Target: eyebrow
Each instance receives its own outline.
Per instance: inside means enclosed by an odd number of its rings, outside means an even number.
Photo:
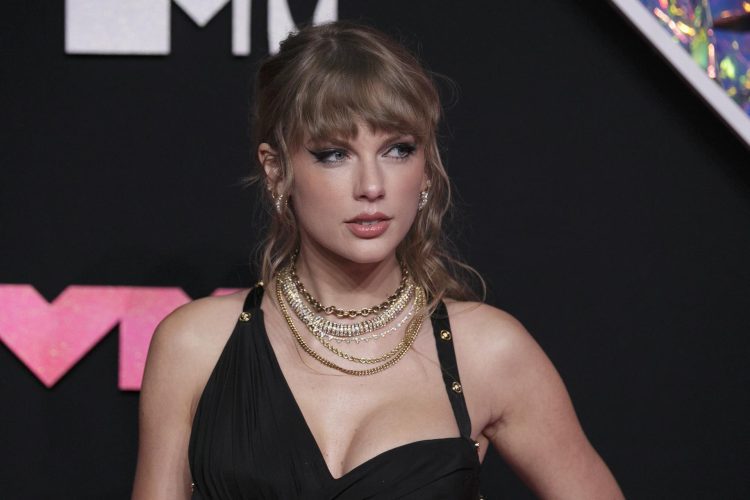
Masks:
[[[351,142],[345,139],[335,137],[326,139],[310,140],[308,144],[312,147],[323,147],[325,143],[338,147],[351,148]],[[381,147],[382,147],[399,139],[406,138],[410,141],[414,142],[418,142],[415,134],[409,133],[395,133],[387,136],[381,141]]]
[[[396,133],[386,137],[382,144],[383,145],[392,142],[397,141],[395,140],[408,137],[412,142],[417,142],[416,136],[411,133]]]
[[[308,141],[308,145],[312,147],[321,147],[329,145],[336,146],[345,147],[349,148],[349,143],[346,139],[332,138],[321,138],[319,139],[312,139]]]

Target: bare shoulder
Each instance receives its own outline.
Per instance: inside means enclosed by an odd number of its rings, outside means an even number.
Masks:
[[[246,290],[223,296],[202,298],[181,306],[167,316],[158,326],[151,340],[144,380],[145,390],[149,389],[148,385],[181,385],[171,388],[178,392],[187,391],[191,397],[191,406],[195,405],[199,390],[203,387],[231,332],[241,310]]]
[[[465,357],[470,364],[501,369],[512,369],[516,364],[529,362],[529,356],[536,355],[539,347],[522,323],[510,313],[484,303],[476,302],[446,301],[451,324],[456,336],[457,349],[461,351],[459,355]]]
[[[152,340],[152,345],[160,346],[166,344],[177,349],[189,349],[197,343],[210,343],[217,337],[222,337],[222,331],[234,324],[242,306],[246,291],[240,291],[228,295],[198,299],[181,306],[168,315],[158,326]]]
[[[455,341],[456,354],[462,379],[467,387],[467,398],[472,392],[483,430],[505,418],[527,400],[525,395],[551,383],[557,384],[559,377],[553,365],[541,348],[521,322],[510,313],[484,303],[470,302],[446,301]]]
[[[517,319],[509,313],[500,309],[481,302],[465,301],[459,301],[448,299],[445,302],[447,307],[451,323],[459,324],[463,327],[470,327],[479,334],[513,333],[508,331],[519,328],[517,327],[522,327]]]

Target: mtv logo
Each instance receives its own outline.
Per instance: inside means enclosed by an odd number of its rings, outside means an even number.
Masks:
[[[69,54],[148,55],[165,55],[170,53],[170,2],[174,1],[199,27],[205,26],[230,0],[65,0],[65,52]],[[297,28],[286,0],[268,0],[268,28],[269,46],[272,53],[277,52],[281,41]],[[232,0],[232,54],[246,57],[250,52],[251,0]],[[336,20],[338,15],[338,0],[318,0],[314,11],[312,22],[317,24]]]

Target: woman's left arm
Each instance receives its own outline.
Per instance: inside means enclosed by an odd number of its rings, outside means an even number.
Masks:
[[[482,432],[519,476],[542,499],[607,500],[624,498],[611,472],[584,435],[563,382],[549,359],[523,326],[509,314],[488,306],[482,306],[476,313],[479,317],[476,326],[483,345],[481,349],[473,349],[483,373],[483,378],[498,382],[482,384],[482,399],[488,406],[488,423]]]

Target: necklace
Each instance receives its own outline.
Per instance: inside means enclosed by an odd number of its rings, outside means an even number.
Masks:
[[[345,338],[356,337],[370,333],[383,327],[394,320],[404,309],[411,299],[415,286],[411,280],[407,280],[406,287],[397,299],[385,309],[372,318],[356,323],[344,324],[328,320],[319,315],[315,314],[305,302],[298,292],[291,276],[291,272],[288,268],[281,271],[279,275],[282,291],[286,300],[296,315],[311,331],[315,330],[329,336]]]
[[[289,268],[289,274],[297,292],[303,296],[316,312],[321,312],[328,315],[335,315],[338,319],[351,318],[359,316],[365,317],[369,315],[378,313],[385,310],[391,306],[398,300],[405,290],[409,276],[408,270],[403,262],[400,263],[402,277],[399,286],[393,294],[380,304],[358,310],[345,310],[332,306],[324,306],[315,298],[310,293],[304,286],[296,273],[296,253],[292,258]]]
[[[404,336],[394,348],[382,355],[374,358],[360,357],[355,356],[340,350],[327,341],[319,331],[312,329],[308,328],[308,329],[326,349],[338,356],[349,361],[356,362],[362,364],[376,364],[386,361],[396,355],[408,340],[408,332],[405,332]]]
[[[337,337],[332,335],[322,334],[323,338],[330,341],[334,341],[340,344],[343,342],[348,344],[353,342],[357,344],[361,342],[369,342],[370,340],[375,341],[385,337],[389,334],[400,329],[414,314],[416,307],[416,302],[412,302],[409,312],[404,317],[400,319],[398,323],[392,326],[387,330],[377,333],[373,333],[370,335],[364,335],[353,337]]]
[[[418,289],[415,300],[418,311],[409,323],[406,330],[404,343],[395,355],[383,363],[372,368],[358,370],[348,369],[340,366],[325,358],[312,349],[304,340],[295,326],[289,311],[284,302],[283,293],[281,290],[281,280],[279,275],[276,281],[276,297],[283,316],[291,332],[302,349],[311,357],[325,366],[335,369],[343,373],[355,376],[366,376],[378,373],[396,364],[406,353],[411,346],[418,335],[424,318],[422,311],[425,305],[425,297],[424,292],[420,287]]]

